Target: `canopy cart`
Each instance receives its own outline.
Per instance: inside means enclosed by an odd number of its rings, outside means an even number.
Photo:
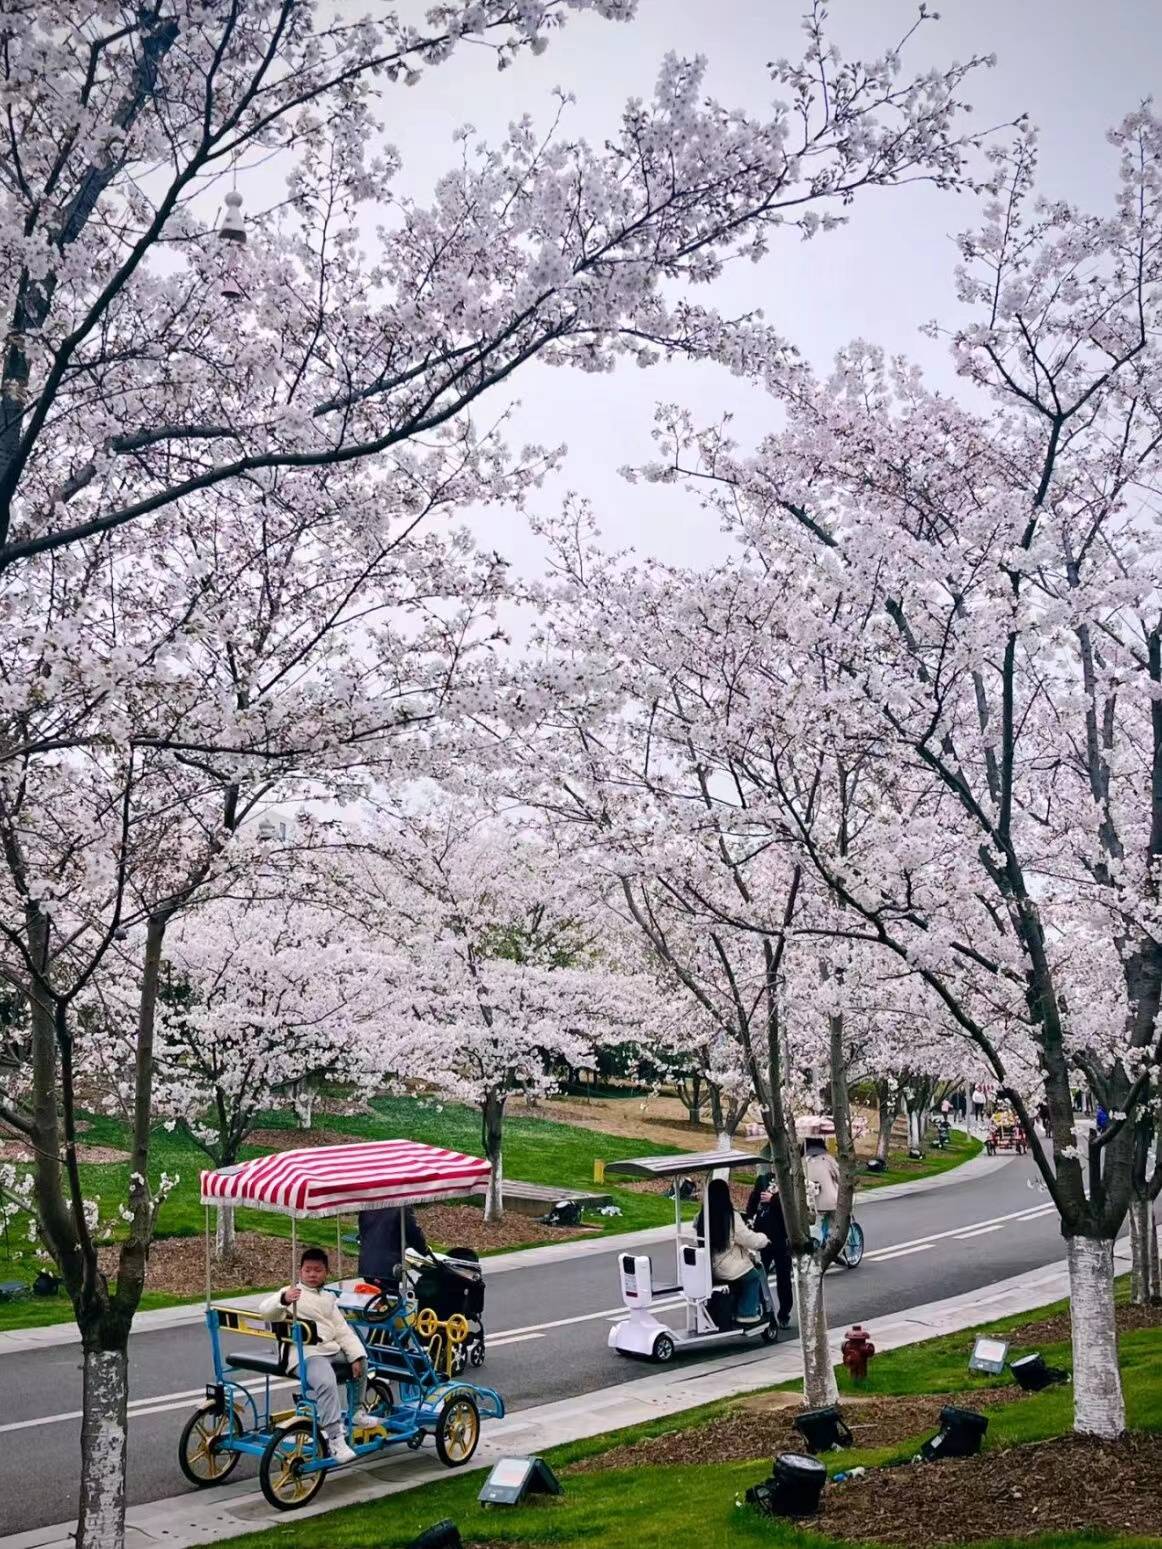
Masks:
[[[679,1350],[703,1348],[756,1337],[770,1344],[778,1339],[778,1325],[765,1274],[762,1278],[765,1320],[757,1325],[741,1326],[734,1320],[730,1294],[712,1281],[710,1250],[683,1236],[680,1187],[674,1186],[676,1284],[658,1284],[650,1255],[618,1254],[619,1274],[623,1303],[630,1309],[629,1316],[613,1326],[608,1339],[609,1347],[619,1354],[669,1362]],[[739,1151],[714,1152],[638,1158],[606,1164],[605,1177],[679,1180],[688,1176],[701,1179],[702,1210],[706,1211],[708,1185],[713,1174],[747,1168],[754,1171],[761,1163],[753,1154]],[[662,1299],[676,1296],[685,1313],[684,1327],[672,1328],[657,1317],[655,1309],[676,1304]]]
[[[209,1206],[240,1206],[286,1214],[291,1220],[291,1279],[298,1274],[297,1222],[335,1217],[341,1277],[340,1216],[362,1210],[471,1197],[487,1187],[489,1163],[445,1149],[397,1139],[283,1152],[201,1174],[201,1199],[206,1208],[206,1322],[210,1337],[214,1379],[182,1433],[178,1458],[185,1477],[200,1487],[222,1483],[247,1453],[259,1459],[260,1486],[271,1504],[284,1509],[307,1505],[338,1463],[327,1455],[313,1400],[296,1387],[305,1352],[318,1339],[316,1325],[291,1313],[284,1319],[268,1322],[249,1309],[212,1303]],[[442,1463],[453,1467],[468,1462],[477,1447],[481,1417],[503,1417],[505,1404],[496,1391],[442,1375],[433,1364],[425,1341],[441,1333],[446,1346],[465,1335],[453,1319],[421,1318],[406,1298],[388,1305],[377,1289],[370,1307],[345,1295],[339,1303],[368,1350],[368,1383],[364,1409],[379,1423],[354,1430],[355,1388],[348,1392],[347,1421],[351,1446],[359,1458],[375,1455],[401,1443],[417,1449],[430,1434]],[[250,1348],[223,1350],[222,1331],[245,1337]],[[285,1393],[291,1406],[275,1407]]]

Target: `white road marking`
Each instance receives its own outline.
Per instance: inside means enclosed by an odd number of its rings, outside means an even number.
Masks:
[[[979,1227],[973,1230],[957,1234],[956,1240],[963,1241],[985,1235],[1005,1229],[1005,1223],[997,1223],[992,1225]]]
[[[931,1248],[939,1241],[950,1238],[963,1239],[1001,1229],[1009,1223],[1031,1220],[1056,1210],[1051,1202],[982,1221],[968,1227],[962,1226],[865,1253],[862,1263],[881,1262]],[[539,1339],[552,1330],[598,1320],[620,1321],[628,1315],[628,1308],[622,1306],[531,1325],[491,1332],[488,1336],[489,1348]],[[187,1407],[192,1399],[200,1398],[205,1392],[204,1385],[197,1388],[129,1401],[129,1420]],[[0,1434],[36,1427],[79,1420],[82,1412],[77,1410],[0,1424]],[[652,1304],[651,1312],[671,1311],[684,1305],[681,1297],[670,1297]],[[294,1387],[292,1380],[271,1383],[271,1392]],[[251,1392],[262,1392],[264,1382],[239,1384]]]
[[[935,1246],[935,1242],[923,1242],[892,1250],[882,1250],[874,1255],[867,1255],[866,1258],[872,1258],[876,1262],[883,1262],[929,1250]]]

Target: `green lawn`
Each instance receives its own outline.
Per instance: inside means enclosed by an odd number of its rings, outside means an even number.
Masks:
[[[562,1187],[584,1187],[610,1195],[623,1214],[611,1218],[594,1214],[587,1220],[610,1234],[671,1223],[672,1204],[658,1195],[636,1193],[611,1185],[593,1185],[594,1159],[615,1159],[632,1147],[624,1138],[548,1120],[520,1117],[505,1121],[505,1172],[510,1178]],[[464,1106],[402,1097],[375,1100],[373,1116],[319,1116],[318,1127],[354,1138],[407,1138],[480,1154],[480,1130],[477,1112]],[[161,1209],[158,1236],[198,1236],[204,1230],[204,1210],[199,1202],[198,1177],[209,1160],[186,1136],[158,1127],[153,1136],[152,1173],[178,1174],[180,1182]],[[0,1330],[36,1326],[72,1319],[71,1307],[63,1297],[52,1299],[28,1298],[0,1303]],[[37,1266],[27,1248],[26,1221],[19,1216],[10,1225],[7,1240],[0,1239],[0,1280],[31,1280]],[[126,1164],[84,1164],[82,1174],[85,1190],[107,1202],[106,1216],[125,1195],[129,1172]],[[84,1142],[124,1150],[129,1137],[119,1121],[88,1114]],[[289,1238],[292,1223],[284,1216],[240,1209],[235,1217],[238,1231],[254,1230]],[[335,1240],[333,1222],[299,1223],[298,1238],[331,1246]],[[264,1115],[258,1127],[291,1131],[294,1120],[286,1113]],[[146,1295],[142,1308],[176,1304],[182,1298]],[[249,1148],[243,1156],[261,1155],[263,1148]],[[678,1148],[656,1146],[657,1154]]]
[[[921,1159],[908,1158],[907,1149],[889,1151],[888,1164],[883,1174],[869,1174],[861,1168],[857,1178],[857,1187],[861,1190],[870,1190],[888,1185],[902,1183],[943,1173],[979,1155],[984,1148],[981,1141],[954,1129],[947,1149],[929,1148]]]
[[[671,1549],[678,1542],[719,1549],[738,1544],[759,1544],[791,1549],[835,1549],[835,1541],[785,1522],[763,1518],[737,1504],[756,1477],[756,1462],[711,1465],[651,1466],[567,1476],[561,1499],[540,1498],[513,1509],[482,1508],[475,1503],[483,1473],[458,1475],[365,1505],[339,1509],[327,1516],[324,1531],[317,1520],[294,1523],[227,1541],[241,1549],[372,1549],[399,1549],[425,1528],[446,1517],[455,1520],[466,1543],[529,1545],[584,1544],[609,1549]],[[940,1393],[997,1385],[1007,1378],[974,1378],[967,1373],[967,1354],[976,1333],[1003,1333],[1060,1309],[1060,1304],[876,1356],[862,1391],[889,1394],[933,1393],[935,1411]],[[1124,1333],[1119,1340],[1129,1422],[1134,1429],[1162,1431],[1162,1332],[1156,1328]],[[1071,1394],[1067,1385],[990,1409],[985,1450],[1062,1435],[1072,1424]],[[696,1426],[730,1408],[728,1400],[552,1450],[547,1456],[555,1468],[646,1436]],[[1157,1549],[1161,1540],[1093,1532],[1084,1534],[1046,1534],[1014,1540],[975,1540],[972,1549]],[[924,1437],[918,1436],[890,1448],[849,1450],[825,1458],[831,1472],[911,1458]],[[1069,1364],[1069,1345],[1040,1346],[1050,1364]],[[850,1386],[845,1369],[838,1369],[841,1390]]]

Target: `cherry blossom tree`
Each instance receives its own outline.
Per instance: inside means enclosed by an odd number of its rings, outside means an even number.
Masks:
[[[879,971],[865,944],[847,942],[838,902],[805,871],[795,840],[771,830],[771,804],[743,751],[741,726],[754,712],[751,669],[763,670],[747,632],[763,633],[764,621],[748,579],[724,570],[719,598],[699,577],[668,566],[609,559],[597,548],[582,511],[573,508],[558,522],[543,524],[554,555],[555,580],[539,590],[543,630],[526,670],[513,683],[506,722],[495,731],[496,753],[514,794],[540,812],[558,845],[601,892],[624,929],[635,931],[677,992],[687,998],[687,1018],[714,1030],[742,1068],[763,1115],[793,1250],[808,1402],[831,1402],[835,1393],[822,1281],[846,1241],[856,1172],[848,1080],[904,1061],[915,1009]],[[813,1211],[800,1164],[795,1112],[815,1104],[816,1072],[823,1072],[837,1137],[842,1184],[833,1230],[824,1243],[812,1232]],[[863,821],[856,803],[857,770],[808,756],[795,774],[812,807],[812,820],[836,833],[845,848],[858,839]]]
[[[157,1112],[175,1120],[219,1168],[234,1164],[261,1111],[294,1103],[302,1083],[325,1079],[374,1085],[381,1075],[382,1019],[377,962],[366,941],[354,933],[346,920],[321,906],[306,906],[283,900],[245,903],[219,899],[182,916],[166,938],[155,1047]],[[233,1250],[233,1211],[218,1211],[217,1256],[228,1259]]]
[[[184,0],[135,11],[96,12],[34,0],[6,43],[5,101],[9,133],[0,278],[8,319],[0,371],[0,914],[3,976],[28,1011],[29,1036],[0,1120],[34,1147],[38,1225],[62,1272],[82,1330],[86,1373],[78,1544],[105,1549],[123,1542],[127,1342],[160,1196],[148,1165],[155,1029],[165,938],[172,921],[206,894],[245,888],[259,860],[245,828],[264,803],[359,785],[364,767],[415,774],[400,746],[416,749],[463,679],[504,570],[460,541],[410,544],[431,511],[517,495],[551,454],[516,459],[467,412],[531,358],[593,370],[678,353],[779,376],[791,360],[780,338],[753,318],[730,322],[675,295],[673,281],[707,282],[732,255],[759,256],[780,224],[809,235],[863,188],[921,178],[961,186],[976,138],[959,134],[960,86],[977,62],[907,79],[896,47],[871,65],[839,63],[812,17],[804,62],[774,67],[775,87],[792,100],[761,122],[702,100],[702,63],[666,60],[652,101],[632,103],[604,151],[517,122],[498,149],[470,143],[429,204],[400,200],[369,263],[356,236],[390,199],[397,158],[381,144],[375,93],[395,82],[412,86],[465,38],[489,44],[502,66],[582,9],[627,20],[633,0],[452,0],[429,9],[426,30],[383,19],[347,23],[290,0],[241,0],[222,11]],[[122,932],[138,947],[129,1215],[114,1291],[99,1268],[76,1165],[76,1090],[85,1050],[79,1013],[107,971],[124,976]],[[233,173],[250,208],[240,230],[232,192],[223,241],[213,208]]]
[[[383,953],[398,1054],[395,1075],[420,1081],[481,1111],[482,1148],[493,1168],[485,1205],[486,1221],[503,1217],[503,1121],[510,1096],[548,1095],[558,1088],[561,1071],[588,1062],[597,1041],[616,1043],[644,1035],[651,1012],[650,982],[608,970],[595,953],[576,907],[579,896],[560,885],[551,855],[516,829],[480,813],[476,806],[450,798],[418,810],[380,805],[375,820],[352,832],[353,894]]]
[[[415,84],[465,40],[489,44],[502,68],[525,46],[537,52],[573,12],[629,20],[636,0],[453,0],[429,7],[426,29],[403,25],[393,12],[351,23],[289,0],[240,0],[224,12],[187,0],[112,15],[36,0],[8,44],[9,175],[4,179],[3,289],[8,323],[0,386],[0,570],[140,520],[220,484],[262,483],[279,469],[341,466],[432,438],[531,357],[601,372],[622,354],[648,364],[661,351],[780,369],[785,347],[767,328],[671,299],[662,280],[709,281],[730,254],[762,255],[774,228],[793,223],[809,236],[863,188],[918,179],[959,186],[975,137],[960,134],[961,84],[982,60],[910,78],[900,73],[904,39],[872,63],[842,63],[822,34],[823,8],[814,7],[805,60],[771,67],[782,101],[765,122],[702,100],[703,61],[665,60],[653,101],[634,101],[603,151],[517,118],[500,148],[476,145],[465,129],[460,160],[439,183],[431,206],[392,196],[399,156],[382,142],[376,100],[392,83]],[[220,241],[210,213],[231,173],[270,201],[225,230],[236,240]],[[387,212],[374,263],[360,253],[357,223]]]
[[[867,938],[925,985],[976,1049],[1022,1120],[1066,1237],[1073,1311],[1075,1428],[1111,1437],[1125,1426],[1113,1315],[1113,1245],[1129,1210],[1140,1220],[1158,1180],[1145,1167],[1157,1115],[1162,957],[1158,886],[1162,854],[1162,570],[1154,496],[1162,432],[1157,313],[1162,292],[1162,124],[1144,108],[1113,132],[1121,176],[1111,212],[1094,218],[1062,202],[1035,202],[1035,138],[1029,133],[1002,159],[1008,182],[981,230],[963,238],[958,293],[976,318],[951,336],[959,371],[992,408],[965,407],[927,388],[916,371],[861,344],[844,353],[829,381],[803,381],[783,400],[788,423],[745,460],[715,432],[688,440],[655,473],[704,477],[742,545],[741,566],[765,601],[762,638],[751,628],[735,647],[754,656],[752,717],[767,728],[760,782],[771,803],[772,832],[796,835],[806,864],[842,904],[851,935]],[[863,768],[860,842],[845,852],[816,823],[794,781],[804,757],[858,759]],[[1069,1090],[1078,1071],[1112,1115],[1110,1127],[1080,1143]],[[1016,1059],[1031,1045],[1050,1114],[1049,1144],[1036,1135]],[[803,644],[831,673],[788,671],[787,641]],[[763,664],[778,687],[757,703]]]

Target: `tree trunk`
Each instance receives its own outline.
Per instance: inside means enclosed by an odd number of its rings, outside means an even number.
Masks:
[[[293,1096],[293,1108],[299,1128],[306,1130],[310,1130],[312,1126],[313,1110],[316,1094],[311,1085],[305,1084],[298,1087]]]
[[[925,1115],[922,1109],[913,1107],[910,1104],[907,1108],[908,1136],[909,1154],[922,1152],[925,1129]]]
[[[222,1205],[217,1207],[216,1218],[214,1256],[218,1262],[228,1262],[233,1258],[235,1250],[235,1211],[233,1206]]]
[[[716,1150],[723,1152],[729,1152],[732,1148],[733,1142],[731,1132],[726,1128],[716,1131]]]
[[[837,1402],[838,1392],[829,1346],[828,1328],[824,1299],[824,1273],[816,1254],[794,1254],[793,1261],[804,1377],[804,1400],[810,1408],[821,1407]]]
[[[898,1103],[894,1098],[890,1081],[882,1080],[877,1083],[878,1115],[878,1131],[875,1157],[886,1165],[888,1158],[892,1130]]]
[[[1125,1431],[1125,1409],[1118,1362],[1113,1283],[1113,1238],[1067,1237],[1072,1331],[1074,1417],[1075,1432],[1114,1439]]]
[[[1158,1237],[1152,1202],[1147,1195],[1135,1194],[1129,1210],[1132,1253],[1132,1301],[1139,1306],[1162,1301],[1162,1272],[1160,1272]]]
[[[125,1493],[128,1360],[126,1342],[116,1349],[91,1348],[86,1344],[83,1362],[83,1415],[81,1437],[81,1477],[78,1526],[76,1536],[77,1549],[123,1549],[125,1532]]]
[[[484,1217],[486,1222],[502,1221],[503,1217],[503,1185],[502,1134],[504,1098],[490,1091],[482,1105],[484,1154],[492,1166],[486,1195]]]

